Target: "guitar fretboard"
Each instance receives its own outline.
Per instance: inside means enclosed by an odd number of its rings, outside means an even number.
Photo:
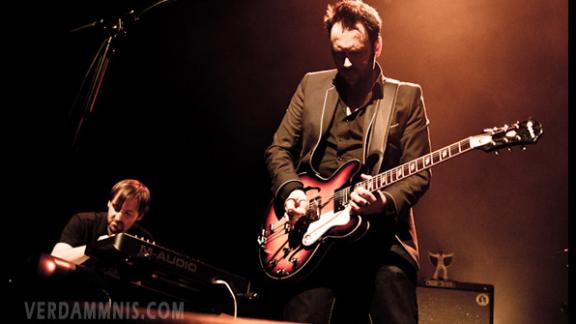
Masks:
[[[394,168],[379,174],[368,180],[363,181],[351,186],[346,187],[336,191],[334,195],[335,203],[335,210],[341,209],[348,204],[350,195],[356,186],[362,186],[371,191],[380,190],[412,175],[457,156],[472,149],[470,142],[470,138],[466,138],[437,150],[433,152],[413,160],[400,165]]]

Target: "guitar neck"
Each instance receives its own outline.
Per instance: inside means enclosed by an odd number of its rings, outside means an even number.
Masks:
[[[400,165],[394,168],[375,176],[368,180],[363,181],[351,186],[340,189],[335,195],[337,200],[343,199],[340,201],[346,205],[349,195],[353,190],[355,186],[362,186],[371,191],[379,190],[391,185],[412,175],[419,172],[432,167],[473,149],[471,142],[475,137],[469,137],[444,147],[426,155]]]

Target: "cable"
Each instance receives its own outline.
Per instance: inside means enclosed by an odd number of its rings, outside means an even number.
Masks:
[[[226,287],[232,298],[233,302],[234,309],[233,314],[233,318],[236,319],[237,317],[237,302],[236,297],[233,291],[228,283],[224,280],[213,278],[211,282],[214,284],[224,285]]]

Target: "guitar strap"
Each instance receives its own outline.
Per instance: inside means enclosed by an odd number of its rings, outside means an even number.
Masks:
[[[391,117],[395,110],[396,99],[400,81],[394,79],[386,78],[384,80],[383,99],[379,100],[372,132],[372,136],[370,136],[366,153],[365,165],[366,171],[373,175],[375,175],[379,173],[382,163],[384,154],[386,147],[388,135],[391,127]]]

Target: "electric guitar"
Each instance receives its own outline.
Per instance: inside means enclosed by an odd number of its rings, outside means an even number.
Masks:
[[[347,186],[360,167],[359,161],[353,160],[340,167],[330,178],[326,179],[304,173],[299,175],[308,199],[309,207],[307,213],[298,220],[294,226],[290,226],[288,214],[277,215],[272,201],[266,216],[264,225],[258,238],[260,266],[265,274],[272,279],[281,280],[301,278],[311,272],[331,245],[339,239],[352,240],[360,239],[369,230],[370,222],[362,216],[351,214],[350,195],[356,186],[362,186],[371,191],[382,189],[415,174],[473,149],[479,149],[489,152],[508,147],[520,145],[524,150],[526,145],[536,143],[543,132],[541,124],[532,118],[515,124],[485,129],[483,133],[469,137],[379,174],[368,180]]]

